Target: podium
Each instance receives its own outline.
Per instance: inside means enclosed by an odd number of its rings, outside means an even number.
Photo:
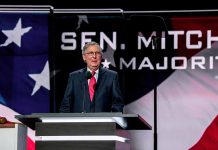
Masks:
[[[5,150],[26,150],[26,143],[27,131],[27,127],[24,125],[19,123],[16,123],[12,124],[0,124],[0,149]]]
[[[125,137],[117,136],[116,129],[127,130],[151,130],[151,126],[142,118],[138,115],[134,114],[110,113],[43,113],[36,113],[38,114],[26,115],[16,115],[15,117],[24,124],[28,126],[36,131],[36,150],[52,150],[50,149],[59,150],[116,150],[117,143],[128,143],[129,139]]]

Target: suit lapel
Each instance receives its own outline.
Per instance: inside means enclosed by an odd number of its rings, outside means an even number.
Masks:
[[[79,72],[83,75],[79,76],[82,78],[80,78],[80,82],[82,85],[83,89],[82,89],[85,96],[86,101],[88,98],[90,102],[90,97],[89,99],[90,95],[89,97],[88,83],[86,76],[86,68],[83,69]]]
[[[80,72],[82,75],[78,77],[82,77],[80,79],[81,84],[85,84],[86,83],[87,85],[86,72],[86,68],[82,69],[81,68]]]
[[[95,92],[99,89],[98,88],[102,82],[101,82],[104,78],[104,74],[106,70],[100,67],[99,69],[99,73],[97,82]]]

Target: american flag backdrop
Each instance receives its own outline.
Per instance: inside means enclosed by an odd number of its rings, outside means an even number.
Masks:
[[[19,122],[14,117],[14,115],[21,114],[23,115],[40,112],[50,112],[50,101],[49,97],[50,85],[49,71],[48,54],[49,45],[48,24],[48,16],[49,12],[12,12],[6,12],[2,11],[0,14],[0,116],[5,117],[10,121],[15,122]],[[34,131],[28,129],[28,150],[35,150],[34,141]]]
[[[172,31],[183,31],[185,32],[178,37],[178,48],[173,48],[172,51],[176,51],[177,55],[176,56],[188,58],[187,59],[186,67],[176,70],[159,84],[157,88],[157,150],[216,150],[218,146],[218,80],[217,76],[218,72],[217,64],[218,66],[218,34],[217,30],[218,24],[218,16],[201,16],[187,16],[164,18],[172,26],[167,30]],[[154,110],[154,92],[153,90],[126,106],[126,112],[141,114],[153,127],[154,123],[154,114],[152,113]],[[132,139],[132,148],[135,150],[153,149],[153,131],[145,131],[141,132],[135,131],[131,131]],[[200,48],[187,48],[188,43],[195,45],[199,44],[200,41]],[[195,35],[188,39],[187,33],[192,30]],[[194,65],[194,59],[197,60],[197,66]],[[209,46],[211,42],[211,47]]]

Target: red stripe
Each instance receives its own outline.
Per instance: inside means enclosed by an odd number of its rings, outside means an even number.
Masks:
[[[216,117],[206,130],[199,141],[191,148],[188,150],[217,150],[218,148],[218,114]]]
[[[28,137],[27,140],[27,150],[35,150],[35,143],[31,140],[32,139]]]

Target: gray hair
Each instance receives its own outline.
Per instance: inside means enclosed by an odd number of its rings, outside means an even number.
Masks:
[[[101,53],[102,53],[102,49],[98,43],[93,41],[91,42],[89,42],[85,44],[82,50],[82,54],[84,54],[87,50],[89,46],[93,46],[94,45],[98,47]]]

